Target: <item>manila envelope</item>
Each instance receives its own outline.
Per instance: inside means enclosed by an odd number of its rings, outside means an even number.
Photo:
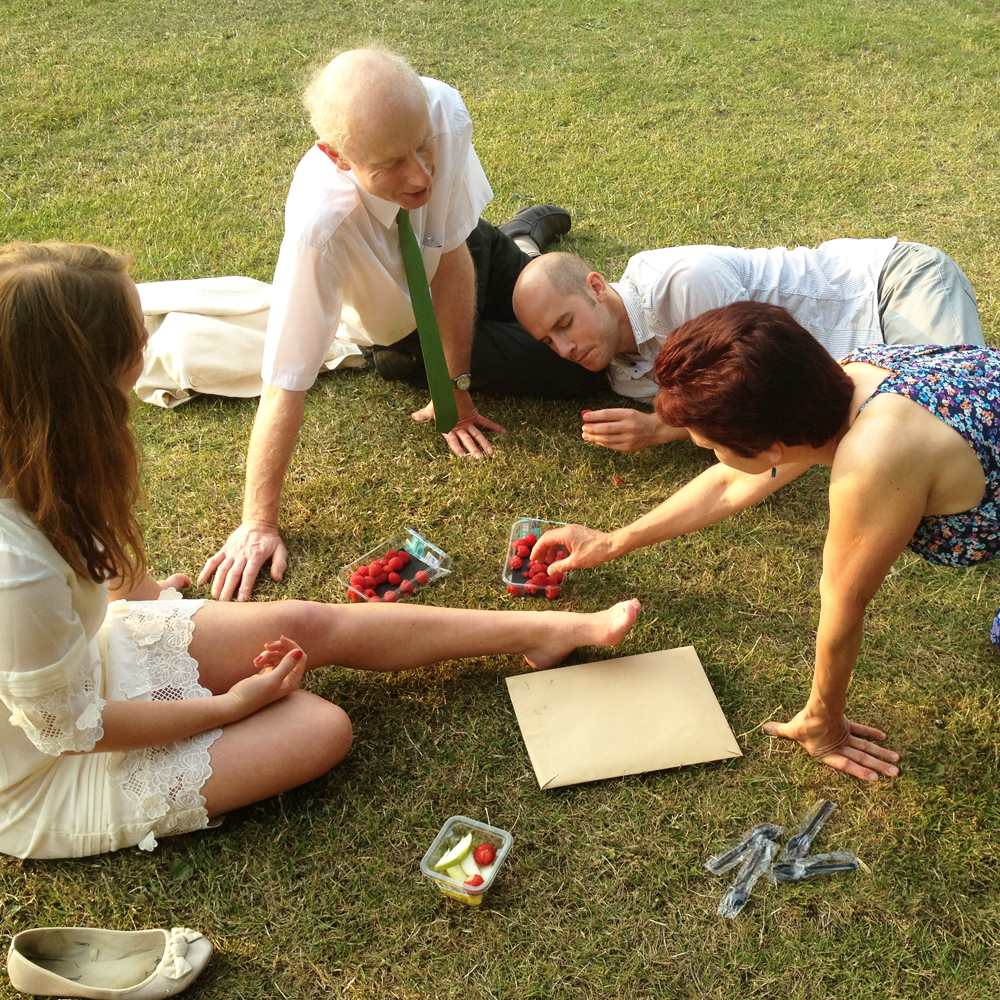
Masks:
[[[515,712],[540,788],[549,788],[739,756],[743,756],[693,647],[689,646],[614,659],[546,670],[505,678]]]

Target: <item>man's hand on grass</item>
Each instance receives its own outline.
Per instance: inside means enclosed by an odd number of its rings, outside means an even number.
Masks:
[[[886,734],[875,728],[852,722],[843,715],[833,718],[812,712],[807,706],[788,723],[769,721],[762,728],[767,735],[795,740],[812,756],[831,767],[865,781],[875,782],[882,776],[896,776],[900,770],[895,766],[900,754],[872,742],[886,740]]]
[[[468,398],[468,394],[456,393],[456,399],[458,403],[459,421],[451,431],[443,435],[453,453],[458,456],[470,455],[480,459],[486,454],[491,455],[495,452],[483,430],[507,433],[504,427],[480,415],[475,407]],[[434,420],[434,405],[432,400],[424,407],[412,413],[412,419],[419,423]],[[459,399],[464,395],[466,400]]]
[[[648,413],[626,408],[610,408],[598,410],[586,410],[582,412],[582,440],[625,453],[640,451],[652,445],[685,439],[689,436],[685,429],[669,427],[662,422],[656,413]]]
[[[248,600],[261,567],[269,558],[271,562],[270,574],[273,580],[280,583],[287,567],[287,550],[276,527],[243,522],[229,537],[220,550],[207,561],[198,579],[199,584],[205,583],[213,574],[212,595],[218,600],[229,601],[235,596],[240,601]]]

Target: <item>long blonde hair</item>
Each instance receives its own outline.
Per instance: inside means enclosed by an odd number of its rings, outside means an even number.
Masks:
[[[136,444],[128,424],[129,402],[119,380],[141,357],[147,334],[128,296],[126,278],[131,259],[101,246],[50,241],[37,244],[17,242],[0,247],[0,489],[26,513],[78,575],[100,582],[119,575],[135,582],[146,572],[141,530],[134,512],[140,489]]]

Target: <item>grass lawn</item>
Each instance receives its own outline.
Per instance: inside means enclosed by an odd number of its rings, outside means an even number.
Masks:
[[[346,763],[310,786],[230,816],[222,830],[166,839],[153,855],[133,850],[80,861],[26,862],[0,857],[0,939],[33,925],[196,926],[216,941],[218,955],[188,995],[193,998],[838,998],[995,997],[1000,989],[997,959],[1000,682],[987,628],[1000,600],[998,569],[941,570],[904,554],[872,605],[850,701],[852,717],[885,728],[903,757],[901,777],[865,787],[762,735],[759,723],[797,711],[808,691],[825,512],[825,474],[817,470],[731,522],[575,576],[563,607],[589,611],[634,594],[645,608],[621,655],[693,643],[744,751],[742,759],[541,793],[537,789],[502,679],[524,667],[512,658],[477,659],[393,677],[328,669],[307,682],[351,713],[357,738]],[[831,237],[895,236],[942,246],[964,267],[977,291],[987,340],[1000,344],[1000,15],[994,0],[688,0],[684,3],[414,0],[206,4],[182,0],[5,0],[0,15],[0,239],[92,239],[133,251],[138,281],[236,273],[271,280],[290,173],[312,140],[297,94],[316,59],[377,39],[462,91],[476,126],[476,146],[496,195],[487,213],[496,223],[533,200],[567,205],[576,223],[566,245],[615,278],[631,253],[666,244],[812,245]],[[666,446],[628,457],[582,444],[577,404],[484,399],[480,409],[511,429],[491,462],[453,460],[433,433],[408,420],[422,398],[360,371],[322,376],[307,397],[306,421],[286,484],[282,523],[293,563],[284,585],[259,587],[259,596],[337,599],[336,569],[406,524],[426,534],[455,556],[456,572],[418,598],[429,603],[510,608],[497,571],[510,522],[521,513],[612,528],[639,515],[707,465],[693,446]],[[135,425],[146,449],[148,542],[154,570],[196,572],[240,518],[246,443],[256,403],[202,398],[171,413],[135,404]],[[763,884],[734,923],[714,915],[724,884],[700,868],[706,856],[764,819],[790,824],[821,795],[841,803],[818,846],[855,850],[866,870],[778,891]],[[512,830],[516,843],[506,871],[481,911],[455,905],[422,880],[417,862],[442,820],[461,812]],[[0,999],[15,995],[0,974]]]

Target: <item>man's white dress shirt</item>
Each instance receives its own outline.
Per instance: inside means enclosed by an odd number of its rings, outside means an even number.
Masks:
[[[897,239],[836,239],[817,247],[740,249],[726,246],[683,246],[646,251],[632,257],[620,281],[611,285],[623,299],[639,352],[615,355],[608,368],[610,387],[619,395],[651,403],[658,389],[653,370],[656,356],[672,330],[705,311],[743,300],[767,302],[784,307],[837,359],[856,347],[883,341],[878,308],[878,279],[888,256]]]
[[[415,327],[395,221],[400,206],[369,194],[360,187],[353,172],[340,170],[316,145],[300,161],[291,184],[285,210],[285,231],[275,271],[262,370],[264,383],[290,390],[306,390],[313,384],[334,336],[358,345],[389,345],[408,335]],[[431,198],[425,206],[409,213],[430,281],[436,273],[441,255],[459,247],[473,230],[493,194],[472,144],[472,122],[458,91],[439,81],[422,77],[429,99],[430,118],[437,137],[437,158]]]

